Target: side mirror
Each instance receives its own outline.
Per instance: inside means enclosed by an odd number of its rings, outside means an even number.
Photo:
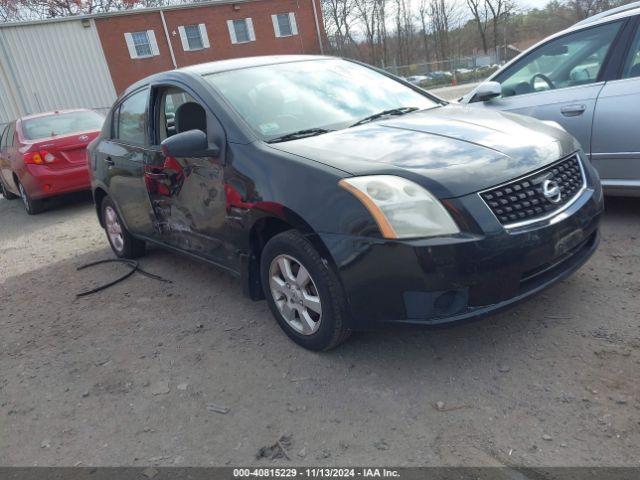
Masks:
[[[161,143],[162,150],[165,156],[178,157],[190,157],[194,158],[203,157],[217,157],[220,153],[220,149],[216,145],[208,143],[207,135],[202,130],[191,130],[170,136]]]
[[[476,91],[474,97],[474,101],[486,101],[499,96],[502,94],[502,87],[498,82],[490,81],[481,84]]]

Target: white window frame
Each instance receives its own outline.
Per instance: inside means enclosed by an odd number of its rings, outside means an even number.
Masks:
[[[202,48],[190,48],[186,32],[185,26],[179,26],[178,29],[181,41],[182,46],[184,51],[196,51],[205,49],[210,48],[210,44],[207,32],[206,25],[203,23],[197,25],[199,30],[202,43]],[[192,24],[188,26],[193,26]]]
[[[284,38],[298,35],[298,31],[296,19],[294,12],[287,12],[289,13],[274,14],[271,16],[275,34],[276,38]],[[291,29],[291,34],[286,35],[282,34],[278,20],[279,15],[288,15]]]
[[[256,37],[254,28],[252,18],[246,18],[242,19],[227,20],[227,24],[232,44],[240,44],[254,42],[256,41]],[[249,40],[245,41],[238,41],[234,21],[241,21],[243,19],[246,25],[249,38]]]
[[[129,32],[124,34],[125,40],[128,50],[131,59],[138,59],[151,58],[155,56],[159,56],[160,54],[154,30],[145,30],[147,31],[135,32]],[[146,33],[151,53],[150,55],[138,55],[133,38],[133,33]]]

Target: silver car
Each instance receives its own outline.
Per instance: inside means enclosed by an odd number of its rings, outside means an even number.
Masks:
[[[600,174],[605,192],[611,195],[640,196],[640,1],[591,17],[546,39],[524,52],[462,98],[460,102],[488,108],[514,112],[556,122],[577,138]]]

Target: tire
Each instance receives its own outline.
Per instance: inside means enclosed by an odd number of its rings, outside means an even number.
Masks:
[[[26,212],[30,215],[35,215],[41,213],[44,209],[44,203],[39,200],[35,200],[30,197],[20,182],[18,186],[20,193],[20,197],[22,198],[25,208]]]
[[[5,199],[10,200],[14,200],[18,198],[20,197],[10,192],[9,191],[4,184],[4,183],[0,177],[0,192],[4,197]]]
[[[335,273],[325,264],[319,254],[305,238],[294,230],[290,230],[277,235],[268,241],[261,254],[261,283],[270,309],[280,326],[289,337],[300,346],[313,351],[323,351],[330,350],[346,340],[352,332],[344,326],[348,315],[342,288]],[[301,267],[307,272],[309,279],[305,275],[301,275]]]
[[[105,197],[102,202],[101,209],[102,217],[107,238],[114,253],[120,258],[133,259],[138,258],[144,255],[146,248],[145,242],[135,238],[127,231],[114,203],[109,197]]]

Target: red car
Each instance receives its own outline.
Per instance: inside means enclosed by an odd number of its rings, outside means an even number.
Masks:
[[[5,128],[0,137],[0,188],[5,198],[10,199],[21,197],[29,214],[39,213],[43,208],[43,199],[57,195],[90,189],[90,182],[86,151],[87,146],[100,132],[104,118],[94,111],[81,109],[51,112],[23,117],[12,122]]]

